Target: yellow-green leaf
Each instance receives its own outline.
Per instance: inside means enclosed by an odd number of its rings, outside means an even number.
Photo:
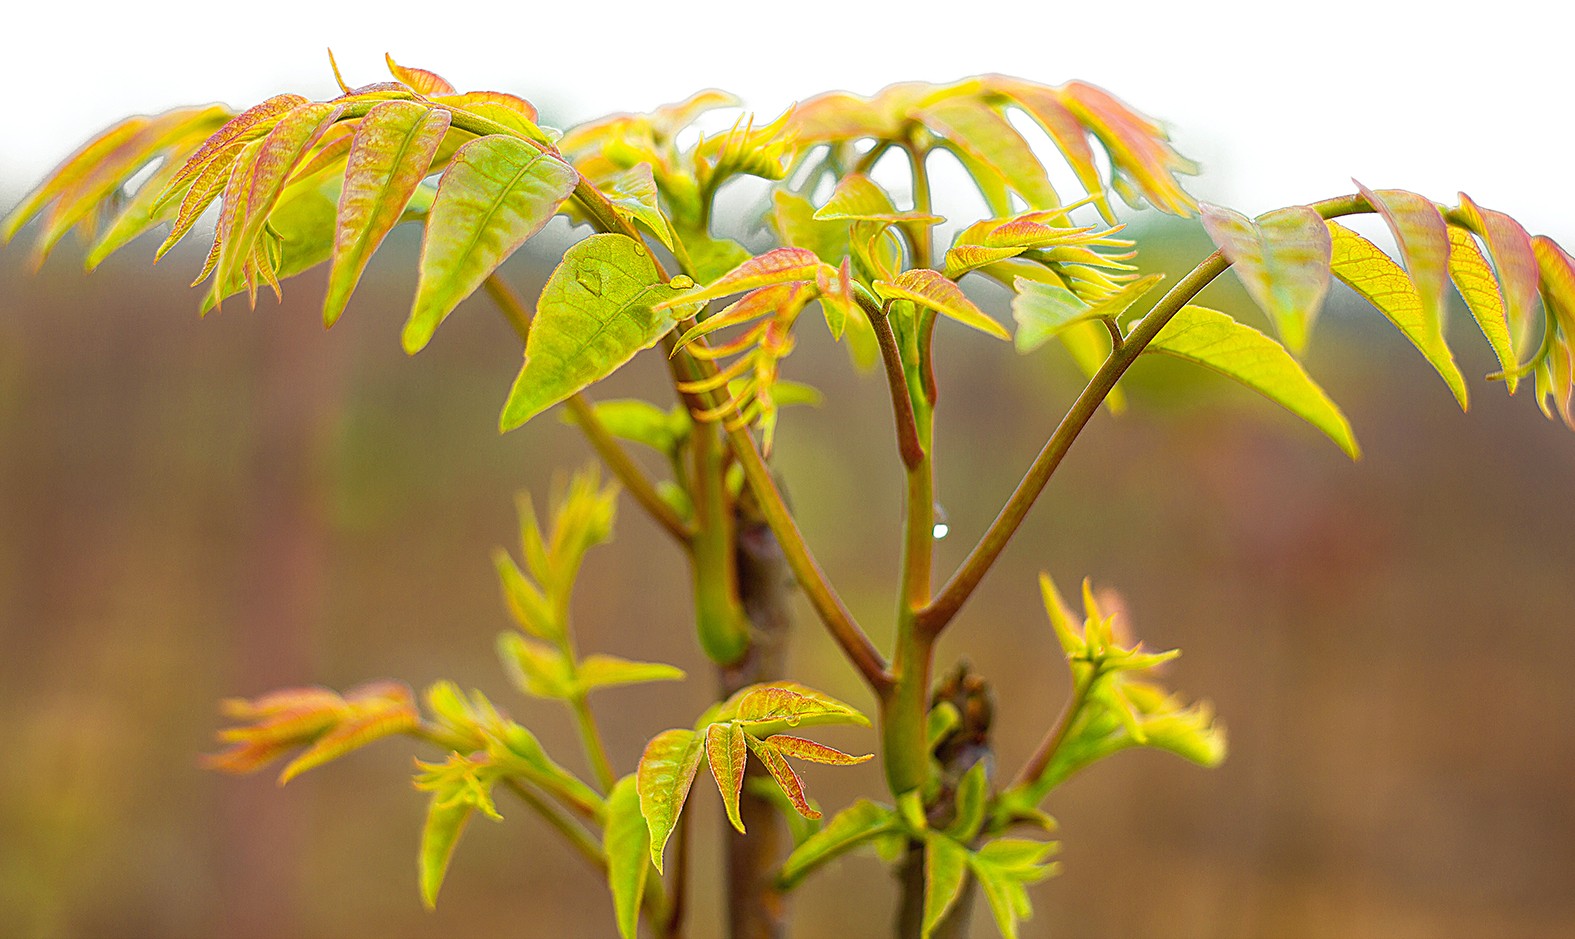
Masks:
[[[660,206],[658,189],[650,163],[641,163],[602,182],[599,187],[607,194],[610,203],[620,216],[638,222],[653,234],[670,250],[674,249],[674,232]]]
[[[1360,454],[1349,424],[1336,405],[1284,348],[1267,336],[1219,311],[1189,305],[1179,311],[1144,351],[1164,353],[1211,368],[1256,391],[1320,429],[1354,459]],[[1047,609],[1051,607],[1047,592]]]
[[[159,205],[159,195],[166,184],[179,170],[188,153],[180,152],[169,155],[156,173],[141,185],[93,244],[84,260],[85,269],[92,272],[110,255],[159,224],[173,218],[178,208],[173,202]]]
[[[1331,271],[1387,317],[1433,366],[1448,386],[1463,410],[1468,406],[1468,395],[1463,378],[1443,337],[1441,321],[1428,319],[1421,297],[1405,272],[1392,260],[1368,240],[1334,221],[1329,221],[1326,226],[1332,240]]]
[[[666,300],[657,309],[681,305],[699,303],[770,285],[800,282],[815,282],[821,263],[814,252],[803,248],[786,247],[774,249],[745,261],[702,289],[685,293]]]
[[[603,838],[603,849],[607,859],[608,884],[613,900],[617,926],[621,939],[636,939],[640,904],[650,870],[649,831],[641,810],[636,777],[629,774],[615,784],[607,799],[607,817]]]
[[[968,874],[969,852],[966,847],[940,833],[932,833],[925,841],[925,885],[921,936],[927,939],[940,924],[963,890]]]
[[[1041,85],[1004,76],[987,76],[985,80],[991,88],[1005,95],[1032,118],[1051,138],[1106,221],[1114,223],[1115,218],[1088,140],[1088,131],[1064,104],[1055,90]]]
[[[419,887],[423,904],[429,909],[435,909],[437,897],[459,838],[475,810],[475,806],[464,801],[445,805],[441,796],[435,793],[430,801],[421,839],[418,861]]]
[[[890,807],[861,799],[832,817],[820,831],[812,835],[796,848],[783,864],[779,879],[785,888],[791,889],[816,867],[882,834],[899,828],[900,824]]]
[[[543,227],[570,196],[579,178],[574,168],[518,139],[496,134],[471,141],[457,151],[442,178],[428,218],[421,256],[415,301],[401,339],[407,352],[414,353],[426,346],[436,328],[460,302],[476,290],[503,261]]]
[[[858,173],[850,173],[840,180],[825,205],[814,212],[813,219],[820,221],[850,221],[854,220],[915,223],[931,225],[943,222],[944,218],[932,214],[900,211],[895,208],[886,192],[868,177]]]
[[[544,643],[529,640],[514,632],[501,633],[498,640],[498,653],[507,674],[519,690],[531,696],[554,700],[567,700],[575,696],[578,690],[571,669],[571,664],[560,650]]]
[[[1010,341],[1012,337],[1001,325],[986,314],[968,299],[956,284],[937,271],[922,268],[904,272],[892,281],[876,281],[873,286],[882,299],[905,299],[927,308],[1000,339]]]
[[[1198,205],[1180,186],[1176,174],[1197,174],[1198,166],[1169,146],[1168,136],[1161,125],[1134,110],[1114,96],[1096,86],[1074,80],[1058,89],[1061,102],[1098,138],[1108,152],[1118,187],[1129,177],[1157,209],[1187,218]]]
[[[806,818],[816,819],[821,817],[821,813],[812,806],[808,801],[799,778],[775,747],[746,733],[745,740],[747,745],[761,761],[778,786],[797,812]]]
[[[1450,224],[1446,231],[1450,242],[1449,273],[1468,310],[1497,357],[1505,374],[1506,386],[1513,395],[1519,382],[1516,358],[1508,328],[1503,297],[1493,271],[1470,232]]]
[[[424,69],[404,67],[397,64],[390,54],[385,53],[385,60],[391,74],[399,81],[418,93],[424,95],[446,95],[455,93],[455,87],[446,80],[434,73]]]
[[[615,371],[638,352],[655,345],[691,307],[682,304],[683,291],[660,280],[646,247],[622,234],[598,234],[571,246],[543,288],[526,346],[525,361],[502,414],[501,426],[504,431],[519,427],[535,415]]]
[[[641,758],[637,772],[637,784],[641,814],[649,827],[651,861],[660,873],[663,868],[663,853],[691,787],[703,753],[703,738],[698,732],[685,729],[672,729],[659,734],[649,742]]]
[[[868,718],[850,706],[826,695],[802,687],[774,684],[753,687],[742,694],[731,707],[724,705],[724,719],[735,719],[743,723],[753,736],[769,736],[791,728],[837,724],[869,725]]]
[[[1078,323],[1102,319],[1115,320],[1164,279],[1164,274],[1154,273],[1128,283],[1115,293],[1093,304],[1089,304],[1065,288],[1058,285],[1017,277],[1013,283],[1017,292],[1012,303],[1013,316],[1018,325],[1015,342],[1018,352],[1031,352]]]
[[[1539,286],[1539,272],[1530,236],[1518,222],[1503,213],[1481,208],[1464,193],[1460,193],[1459,215],[1486,244],[1505,298],[1509,328],[1517,343],[1524,343],[1536,318]]]
[[[1231,264],[1250,296],[1269,317],[1285,344],[1296,354],[1303,350],[1329,287],[1331,249],[1329,232],[1320,216],[1309,207],[1295,206],[1273,211],[1252,220],[1228,208],[1204,204],[1201,208],[1203,226]]]
[[[139,115],[124,120],[100,133],[59,164],[0,224],[0,243],[6,243],[45,206],[79,184],[95,170],[103,159],[143,132],[151,122],[151,118]]]
[[[184,183],[200,174],[209,163],[238,144],[253,140],[268,132],[286,114],[298,107],[309,103],[308,99],[296,94],[283,94],[274,96],[234,117],[217,130],[188,160],[166,187],[166,196],[173,197]]]
[[[829,264],[838,264],[842,258],[849,256],[849,226],[845,223],[816,220],[816,210],[809,200],[786,189],[779,189],[772,194],[773,206],[770,218],[773,227],[784,244],[813,251],[819,259]]]
[[[706,730],[706,753],[709,766],[723,800],[728,819],[734,828],[742,834],[746,829],[740,816],[739,804],[748,752],[743,726],[736,722],[712,723]]]
[[[1444,302],[1451,248],[1446,224],[1437,206],[1429,199],[1404,190],[1370,190],[1358,181],[1353,180],[1360,192],[1382,216],[1396,240],[1405,268],[1421,299],[1424,313],[1430,320],[1442,322],[1444,317]]]
[[[685,671],[668,664],[633,661],[610,655],[592,654],[577,664],[577,684],[584,693],[601,688],[632,684],[666,681],[679,681],[685,678]]]
[[[338,207],[333,259],[323,310],[324,326],[332,326],[342,313],[373,253],[396,223],[428,171],[439,146],[450,125],[450,112],[404,101],[389,101],[374,105],[360,121],[351,143]]]

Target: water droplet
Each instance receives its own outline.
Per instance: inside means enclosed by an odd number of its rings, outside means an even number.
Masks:
[[[695,281],[687,275],[683,274],[677,274],[668,282],[668,286],[673,289],[684,290],[695,287]]]
[[[794,714],[790,714],[784,718],[786,723],[790,726],[797,726],[800,722],[801,718],[800,715]]]
[[[949,533],[950,527],[947,512],[940,503],[936,502],[933,507],[934,521],[932,535],[935,540],[944,539]]]
[[[634,249],[637,255],[642,257],[647,255],[646,249],[643,245],[635,244]]]
[[[949,533],[949,524],[942,522],[938,522],[933,527],[933,537],[937,540],[944,539]]]
[[[593,295],[600,296],[602,291],[601,276],[594,271],[581,269],[576,275],[577,282]]]

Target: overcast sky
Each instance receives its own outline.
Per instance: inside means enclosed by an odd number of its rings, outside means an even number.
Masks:
[[[323,48],[332,45],[351,84],[383,79],[382,53],[442,73],[461,88],[521,92],[562,123],[613,110],[642,110],[708,85],[723,86],[772,115],[792,101],[832,87],[868,93],[896,79],[946,80],[992,70],[1055,84],[1075,77],[1097,83],[1172,125],[1178,147],[1205,166],[1190,188],[1202,198],[1252,212],[1349,191],[1352,175],[1373,187],[1406,187],[1451,203],[1460,189],[1575,247],[1575,121],[1572,117],[1574,15],[1549,0],[1402,5],[1423,11],[1421,20],[1383,2],[1093,2],[1081,16],[1068,0],[1013,4],[973,0],[908,5],[837,2],[633,3],[598,0],[428,3],[176,0],[157,4],[35,1],[13,4],[0,22],[0,78],[7,89],[7,120],[0,134],[0,198],[6,206],[80,140],[123,114],[216,99],[241,108],[286,89],[321,98],[336,93]]]

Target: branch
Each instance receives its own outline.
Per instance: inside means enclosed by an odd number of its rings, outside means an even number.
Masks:
[[[1070,447],[1124,373],[1178,311],[1230,265],[1221,251],[1215,251],[1183,278],[1138,322],[1122,344],[1113,351],[1073,404],[987,531],[933,601],[918,615],[921,628],[931,636],[937,635],[949,624],[1000,555]],[[1348,195],[1309,204],[1325,219],[1374,211],[1360,195]]]
[[[910,471],[925,459],[925,451],[921,442],[899,350],[889,321],[887,309],[877,305],[861,292],[855,292],[855,297],[868,316],[877,338],[892,400],[899,452],[905,467]]]
[[[687,546],[694,532],[661,497],[644,471],[607,429],[584,394],[578,392],[565,401],[571,415],[598,455],[646,512],[678,542]],[[483,282],[488,294],[513,327],[523,343],[529,332],[530,316],[520,298],[502,278],[493,273]]]

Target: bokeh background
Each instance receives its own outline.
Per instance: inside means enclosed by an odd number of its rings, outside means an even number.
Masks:
[[[321,271],[287,282],[284,301],[198,319],[188,281],[203,247],[192,245],[150,270],[151,244],[137,244],[85,278],[70,248],[33,275],[20,245],[0,254],[0,936],[609,936],[612,917],[598,879],[526,812],[504,801],[505,823],[470,826],[435,914],[420,909],[413,871],[424,798],[407,784],[415,746],[392,740],[278,789],[269,774],[237,780],[200,771],[196,755],[213,748],[217,699],[295,683],[343,686],[386,675],[420,686],[443,676],[486,691],[576,766],[572,728],[551,706],[515,695],[492,658],[493,637],[506,627],[488,552],[514,540],[513,493],[545,493],[554,473],[590,459],[574,431],[549,417],[499,438],[494,418],[519,362],[516,342],[482,297],[467,302],[423,354],[407,360],[396,338],[413,286],[414,232],[395,232],[342,323],[325,334],[317,318]],[[941,649],[941,666],[966,656],[999,694],[998,759],[1012,773],[1060,707],[1069,684],[1037,599],[1036,572],[1119,588],[1147,642],[1186,650],[1168,678],[1183,693],[1211,699],[1231,730],[1231,759],[1209,772],[1158,754],[1126,753],[1067,783],[1048,806],[1063,826],[1065,873],[1037,889],[1029,937],[1553,937],[1575,933],[1575,500],[1575,437],[1479,379],[1468,415],[1396,333],[1337,289],[1307,362],[1351,418],[1366,455],[1354,466],[1316,432],[1225,381],[1159,362],[1133,369],[1126,415],[1097,417]],[[1429,19],[1412,37],[1472,36],[1496,57],[1505,20],[1526,31],[1519,99],[1492,69],[1452,90],[1458,106],[1521,108],[1445,151],[1435,121],[1407,124],[1448,95],[1412,89],[1405,68],[1367,74],[1403,148],[1341,127],[1370,117],[1324,96],[1319,111],[1246,103],[1241,71],[1268,54],[1212,45],[1209,31],[1152,14],[1123,40],[1199,63],[1192,72],[1084,58],[1065,36],[1049,54],[955,27],[953,58],[885,57],[779,74],[696,26],[690,43],[718,51],[704,69],[685,59],[639,83],[634,99],[497,55],[417,59],[465,84],[571,89],[534,97],[561,124],[613,106],[644,108],[711,82],[785,100],[825,87],[1002,69],[1052,81],[1084,76],[1177,123],[1208,111],[1214,124],[1177,132],[1182,149],[1209,165],[1195,192],[1252,211],[1344,190],[1352,169],[1372,185],[1411,185],[1445,200],[1457,185],[1571,244],[1575,195],[1568,181],[1527,181],[1525,149],[1557,142],[1529,118],[1549,100],[1531,19]],[[822,563],[879,642],[889,638],[901,492],[882,381],[857,374],[813,325],[786,371],[823,389],[829,404],[784,416],[776,459]],[[942,327],[939,485],[953,531],[936,552],[943,574],[962,558],[1078,389],[1069,363]],[[591,555],[575,610],[585,647],[689,668],[685,685],[606,692],[600,700],[616,762],[628,769],[651,733],[692,721],[713,684],[689,632],[684,568],[627,499],[615,542]],[[235,40],[259,67],[227,73],[211,43],[191,49],[203,75],[114,65],[128,43],[95,32],[69,72],[147,101],[61,96],[0,148],[0,206],[9,207],[52,159],[116,114],[218,95],[241,105],[288,86],[326,95],[326,71],[302,62],[333,23],[264,51],[265,36]],[[798,936],[884,935],[894,892],[878,862],[859,855],[797,894]],[[797,673],[861,706],[871,703],[804,608],[791,659]],[[1136,215],[1147,267],[1180,273],[1209,249],[1197,226]],[[811,792],[831,808],[880,787],[878,767],[807,771]],[[385,18],[350,37],[378,52],[433,43],[434,23]],[[34,55],[65,48],[50,10],[15,12],[7,70],[36,34]],[[531,295],[571,231],[557,225],[504,268]],[[1237,24],[1238,49],[1277,29],[1310,56],[1339,29],[1320,22]],[[717,858],[699,858],[692,935],[718,936]],[[644,356],[595,395],[665,394],[661,363]],[[1458,309],[1450,333],[1468,376],[1490,371],[1489,356]],[[181,21],[174,7],[113,25],[135,38]],[[719,800],[696,786],[700,846],[721,827]],[[1204,299],[1248,318],[1252,310],[1229,274]],[[1376,62],[1415,54],[1383,45],[1382,22],[1369,30]],[[939,26],[898,35],[944,50]],[[867,732],[827,733],[846,749],[869,746]],[[1291,102],[1305,84],[1264,78]]]

